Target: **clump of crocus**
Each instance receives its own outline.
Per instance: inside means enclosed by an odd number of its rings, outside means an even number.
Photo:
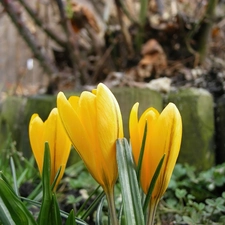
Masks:
[[[116,140],[123,137],[123,131],[122,118],[119,106],[114,96],[108,88],[104,84],[100,84],[91,92],[85,91],[79,96],[71,96],[68,101],[62,92],[59,93],[57,99],[57,105],[62,122],[69,137],[76,150],[80,155],[89,171],[93,177],[103,188],[106,194],[110,210],[111,208],[111,214],[115,214],[113,207],[113,188],[118,176],[118,172],[116,160]],[[118,222],[112,218],[115,225]],[[115,217],[115,215],[111,215],[111,217]]]
[[[148,224],[153,224],[155,212],[160,199],[164,193],[168,186],[176,161],[179,153],[181,141],[182,133],[182,123],[180,114],[177,108],[173,103],[169,103],[162,112],[161,115],[157,110],[153,108],[148,108],[141,116],[138,121],[138,102],[133,107],[131,111],[129,123],[130,136],[132,148],[134,158],[136,165],[138,163],[145,127],[147,122],[147,132],[146,141],[144,149],[144,153],[142,161],[140,177],[142,189],[146,195],[147,193],[154,174],[159,163],[163,156],[165,156],[160,172],[151,196],[149,206],[149,220]]]
[[[67,162],[71,147],[71,143],[66,133],[59,117],[58,111],[55,107],[50,113],[46,121],[44,123],[38,114],[33,114],[30,121],[29,126],[29,137],[32,150],[40,172],[42,174],[43,163],[44,157],[45,143],[48,142],[50,150],[51,162],[51,174],[50,183],[52,184],[57,173],[61,166],[61,170],[55,186],[55,190],[64,173],[66,164]]]

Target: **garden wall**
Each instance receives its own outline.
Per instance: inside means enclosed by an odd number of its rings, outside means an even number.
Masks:
[[[182,88],[170,93],[166,96],[152,90],[146,89],[128,88],[122,87],[124,88],[117,88],[112,90],[119,102],[123,116],[125,132],[126,137],[128,137],[128,119],[130,110],[134,103],[138,101],[140,104],[140,114],[148,107],[152,106],[161,111],[168,102],[174,102],[177,106],[182,116],[183,124],[183,136],[180,154],[178,161],[182,163],[188,163],[195,166],[200,170],[209,168],[215,164],[215,159],[219,158],[223,163],[225,160],[225,134],[224,130],[225,120],[225,96],[218,103],[218,109],[215,113],[219,119],[219,125],[215,126],[214,113],[214,103],[211,95],[207,90],[192,88]],[[0,105],[0,148],[4,146],[9,138],[9,134],[11,134],[11,140],[15,140],[17,144],[17,149],[24,152],[27,157],[31,155],[31,151],[28,136],[28,126],[30,118],[33,113],[38,113],[43,120],[45,120],[52,108],[56,106],[56,96],[43,96],[21,97],[10,96]],[[221,133],[220,139],[214,138],[216,131]]]

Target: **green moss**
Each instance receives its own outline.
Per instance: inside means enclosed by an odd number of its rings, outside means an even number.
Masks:
[[[214,165],[215,156],[214,149],[214,116],[213,101],[212,97],[210,93],[206,91],[201,89],[190,88],[188,89],[181,89],[177,92],[171,93],[168,97],[168,102],[174,102],[177,106],[181,114],[183,123],[183,136],[180,153],[178,161],[182,163],[188,163],[196,166],[200,170],[209,168]]]
[[[6,141],[10,138],[11,140],[15,141],[18,146],[20,143],[20,133],[23,122],[21,118],[23,114],[24,106],[26,103],[26,99],[21,97],[17,97],[11,96],[13,97],[8,97],[2,104],[1,102],[0,113],[0,148],[4,146]]]

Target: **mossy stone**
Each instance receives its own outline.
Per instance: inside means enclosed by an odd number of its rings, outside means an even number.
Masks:
[[[7,141],[16,141],[16,145],[19,145],[20,139],[21,126],[23,125],[23,120],[20,119],[23,117],[24,107],[25,104],[26,106],[26,99],[25,99],[21,97],[9,96],[11,97],[8,97],[1,103],[0,108],[0,148],[1,148],[7,144]]]
[[[191,88],[182,88],[175,92],[171,92],[168,96],[166,103],[171,102],[176,104],[181,114],[183,123],[183,135],[180,153],[179,155],[178,162],[183,163],[187,163],[195,166],[200,170],[208,169],[213,166],[215,162],[214,141],[214,110],[213,106],[214,104],[212,96],[209,92],[203,89]]]
[[[213,100],[211,95],[206,90],[192,88],[188,89],[178,89],[178,92],[171,92],[165,102],[174,102],[177,106],[181,113],[183,122],[183,137],[180,155],[178,161],[182,163],[188,163],[196,166],[200,169],[206,169],[211,167],[214,163],[214,141],[213,143],[214,127]],[[12,135],[12,139],[17,142],[17,149],[24,152],[27,157],[31,156],[31,152],[28,134],[28,127],[31,116],[34,113],[38,113],[42,120],[46,120],[50,112],[56,105],[56,96],[43,96],[45,95],[25,98],[17,97],[9,97],[1,104],[0,111],[0,140],[2,144],[8,134],[9,130]],[[139,102],[139,116],[149,107],[154,107],[161,112],[163,105],[163,98],[160,93],[147,89],[140,89],[136,88],[122,87],[113,89],[112,90],[118,101],[121,108],[124,125],[124,132],[126,137],[129,138],[128,125],[130,111],[133,105],[137,102]],[[66,96],[75,95],[79,95],[79,93],[70,93]],[[222,115],[220,118],[223,119]]]

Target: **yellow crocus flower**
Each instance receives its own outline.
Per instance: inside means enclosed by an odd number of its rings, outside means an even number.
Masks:
[[[118,176],[118,172],[116,160],[116,140],[123,137],[123,133],[122,118],[119,106],[114,96],[108,88],[104,84],[100,84],[91,92],[85,91],[81,93],[80,97],[76,96],[71,96],[68,101],[62,92],[60,92],[57,97],[57,105],[60,117],[67,133],[72,143],[84,162],[89,171],[93,177],[103,188],[105,192],[110,192],[114,185]]]
[[[138,162],[144,131],[145,125],[147,122],[147,134],[141,170],[141,175],[140,179],[142,188],[145,194],[147,194],[151,181],[158,165],[160,161],[165,153],[165,156],[163,164],[158,178],[151,197],[150,204],[150,217],[154,212],[158,203],[168,186],[177,158],[179,153],[181,141],[182,133],[182,122],[180,114],[177,108],[174,103],[169,103],[162,112],[161,115],[157,110],[153,108],[148,108],[141,116],[138,121],[138,108],[139,104],[137,102],[131,110],[129,124],[131,144],[134,158],[136,165]]]
[[[42,174],[43,163],[44,157],[45,142],[48,142],[50,150],[51,160],[51,178],[50,182],[52,183],[60,167],[61,167],[61,171],[55,186],[55,190],[64,173],[69,154],[70,153],[71,143],[66,133],[59,117],[58,111],[55,107],[50,113],[46,121],[44,123],[38,114],[33,114],[30,121],[29,126],[29,137],[32,150],[40,172]]]

